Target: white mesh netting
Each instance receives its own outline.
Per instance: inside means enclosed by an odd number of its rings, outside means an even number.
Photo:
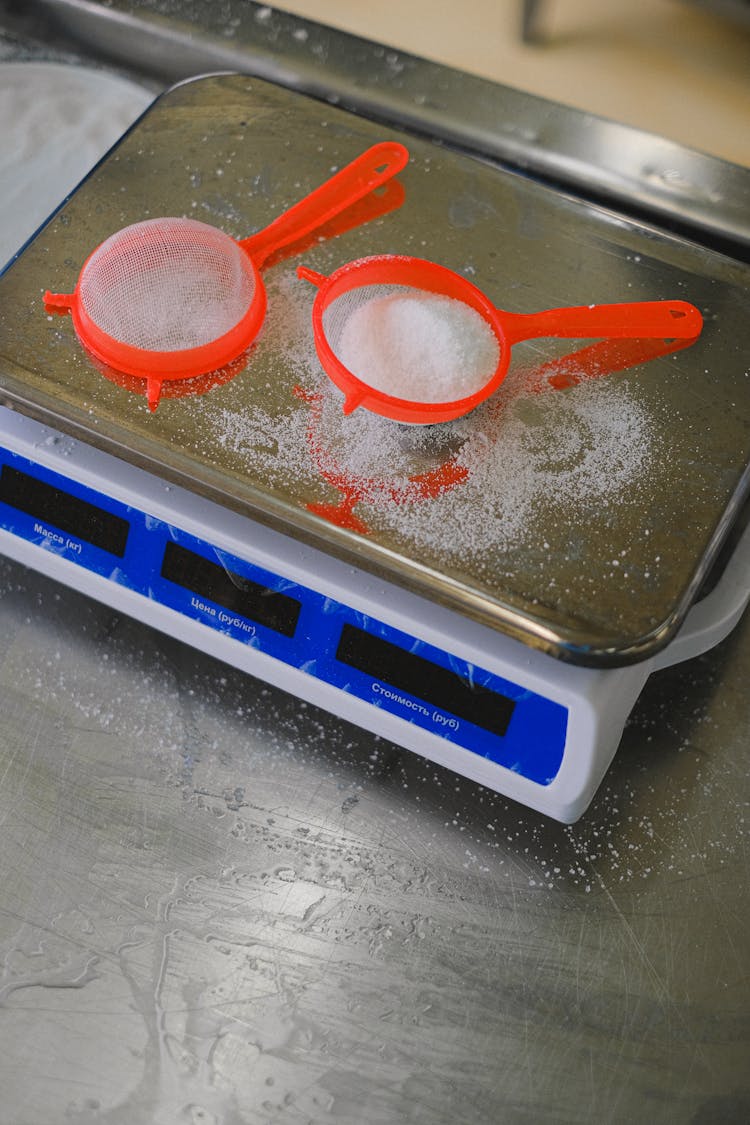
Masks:
[[[125,228],[108,238],[91,256],[80,278],[79,297],[86,312],[100,329],[118,342],[153,351],[177,351],[209,344],[231,330],[250,309],[256,289],[253,267],[241,247],[230,236],[207,224],[188,219],[164,218],[143,221]]]

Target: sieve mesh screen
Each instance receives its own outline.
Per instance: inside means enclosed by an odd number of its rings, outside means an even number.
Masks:
[[[342,344],[342,338],[352,317],[364,306],[373,301],[385,300],[399,295],[408,296],[412,291],[409,287],[397,284],[374,284],[372,285],[356,285],[331,301],[323,310],[322,322],[326,337],[334,353],[344,362],[343,357],[339,354]],[[388,341],[383,341],[385,347]]]
[[[191,219],[161,218],[144,221],[122,229],[102,243],[85,264],[79,284],[79,299],[88,316],[103,332],[121,343],[155,352],[178,351],[210,344],[231,330],[247,313],[253,301],[256,287],[253,265],[240,246],[232,238],[212,226]]]

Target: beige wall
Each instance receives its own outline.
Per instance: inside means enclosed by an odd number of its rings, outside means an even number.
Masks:
[[[678,0],[546,0],[540,5],[543,40],[535,47],[520,41],[522,0],[283,0],[274,6],[537,94],[643,128],[695,148],[750,166],[750,14],[745,23],[714,14],[709,0],[702,6]]]

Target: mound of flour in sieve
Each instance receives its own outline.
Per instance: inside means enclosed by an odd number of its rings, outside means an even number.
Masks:
[[[386,295],[361,300],[348,296],[338,299],[342,303],[352,301],[353,308],[340,317],[340,331],[333,350],[340,360],[360,381],[385,394],[415,402],[442,403],[464,398],[478,391],[489,381],[499,363],[499,346],[495,335],[479,313],[461,301],[423,291],[401,288]]]

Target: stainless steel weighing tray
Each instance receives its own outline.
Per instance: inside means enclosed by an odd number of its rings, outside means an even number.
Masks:
[[[5,401],[75,436],[325,549],[553,654],[582,663],[621,664],[644,657],[668,642],[693,602],[746,494],[750,477],[750,391],[748,376],[747,267],[699,246],[531,182],[522,176],[259,80],[220,74],[180,85],[159,98],[0,279],[0,383]],[[270,314],[244,372],[205,393],[164,399],[152,414],[142,394],[104,378],[82,352],[68,321],[44,315],[43,289],[71,290],[87,254],[109,234],[133,221],[164,214],[189,214],[240,237],[259,229],[369,144],[389,136],[405,141],[413,159],[402,174],[406,201],[390,214],[313,247],[266,272]],[[498,305],[520,313],[557,305],[678,297],[695,302],[706,317],[702,337],[690,348],[644,360],[601,344],[540,341],[514,348],[511,372],[495,398],[461,422],[413,430],[358,412],[344,419],[339,394],[322,373],[312,350],[309,315],[314,291],[294,274],[301,261],[327,274],[344,262],[376,252],[403,252],[433,259],[470,276]]]

